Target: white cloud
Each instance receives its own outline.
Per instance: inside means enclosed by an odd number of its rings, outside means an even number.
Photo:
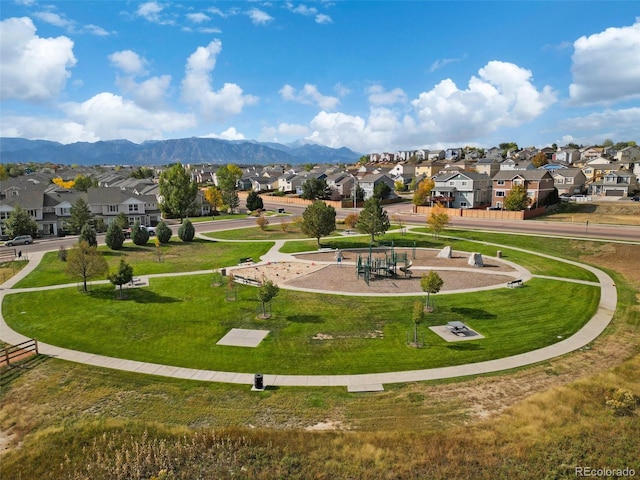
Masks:
[[[55,38],[41,38],[36,35],[36,29],[30,18],[11,18],[0,22],[0,96],[1,100],[12,99],[18,99],[32,101],[48,100],[57,96],[65,86],[67,80],[71,75],[68,69],[74,66],[76,62],[73,52],[74,43],[69,38],[62,36]]]
[[[60,118],[52,118],[41,116],[36,117],[22,116],[3,116],[0,119],[0,136],[5,137],[15,137],[56,141],[65,144],[81,141],[86,142],[95,142],[101,140],[92,132],[87,130],[83,124]]]
[[[81,103],[72,102],[63,105],[63,109],[67,116],[66,122],[71,122],[83,126],[83,130],[100,140],[120,139],[125,138],[135,142],[162,138],[164,132],[180,131],[194,126],[196,122],[194,115],[163,111],[154,112],[141,108],[133,102],[108,92],[103,92]]]
[[[617,110],[609,109],[589,114],[585,116],[566,119],[562,121],[562,125],[557,129],[569,132],[561,138],[563,143],[572,142],[580,144],[594,144],[599,143],[608,138],[618,141],[637,140],[640,136],[640,107],[624,109]],[[571,138],[566,142],[564,138]]]
[[[322,109],[333,110],[340,102],[337,97],[321,95],[316,86],[311,84],[306,84],[300,92],[297,92],[295,88],[287,84],[279,92],[284,100],[295,102],[308,105],[315,105]]]
[[[213,138],[227,140],[245,140],[246,138],[244,135],[236,130],[235,127],[231,127],[219,134],[212,133],[204,136],[201,138]]]
[[[305,5],[301,4],[296,7],[289,3],[286,3],[287,7],[293,12],[304,16],[315,16],[317,13],[317,9],[313,7],[308,7]]]
[[[445,58],[434,61],[430,68],[430,72],[434,73],[433,72],[449,64],[453,63],[457,63],[462,61],[466,59],[467,55],[466,54],[461,57],[457,58]]]
[[[98,36],[108,36],[111,34],[101,27],[92,24],[88,24],[82,29],[85,31],[90,34]]]
[[[188,13],[187,15],[186,13],[186,18],[192,22],[198,24],[206,22],[210,20],[210,17],[203,13]]]
[[[321,24],[328,24],[333,23],[333,21],[331,17],[325,14],[317,14],[315,18],[316,23]]]
[[[135,81],[132,77],[118,78],[117,83],[124,92],[132,96],[136,104],[142,108],[151,111],[156,111],[164,109],[165,105],[165,98],[171,82],[171,75],[161,75],[163,76],[152,77],[139,83]]]
[[[373,105],[389,105],[397,103],[404,103],[407,101],[407,97],[404,91],[400,88],[396,88],[390,91],[386,91],[381,85],[373,85],[367,89],[368,97],[369,102]]]
[[[131,75],[146,75],[146,70],[147,60],[131,50],[122,50],[124,51],[115,52],[108,57],[111,63],[125,73]]]
[[[471,78],[467,89],[461,91],[451,79],[443,80],[430,91],[421,93],[417,99],[412,101],[416,116],[416,133],[444,142],[476,139],[490,133],[503,126],[516,127],[537,117],[556,101],[556,93],[547,85],[539,92],[531,82],[532,73],[511,63],[492,61],[479,70],[479,76]]]
[[[34,16],[44,22],[58,27],[73,31],[74,27],[73,22],[67,19],[63,16],[54,12],[48,11],[34,12]]]
[[[570,97],[573,103],[578,104],[610,103],[627,99],[640,98],[640,34],[640,17],[633,26],[617,28],[609,28],[604,31],[587,37],[583,36],[574,42],[574,49],[572,70],[573,82],[569,87]]]
[[[269,14],[263,11],[256,8],[253,8],[246,12],[249,17],[254,25],[266,25],[274,19]]]
[[[149,1],[140,4],[136,11],[137,15],[152,23],[163,25],[170,25],[175,23],[174,20],[164,13],[165,6],[158,2],[154,1]]]
[[[205,47],[198,47],[194,53],[187,60],[185,76],[182,83],[182,97],[185,102],[198,106],[205,117],[215,120],[222,120],[228,116],[240,113],[246,105],[252,105],[258,102],[258,98],[250,95],[245,95],[238,85],[231,83],[226,83],[219,91],[214,91],[211,84],[210,74],[215,68],[217,57],[223,48],[220,40],[214,40]]]

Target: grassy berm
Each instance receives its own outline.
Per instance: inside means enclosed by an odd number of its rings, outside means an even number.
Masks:
[[[0,415],[1,442],[4,451],[0,459],[0,479],[15,479],[347,479],[543,479],[576,478],[576,468],[634,469],[639,475],[640,397],[640,272],[637,261],[640,256],[640,246],[565,241],[563,255],[604,268],[613,276],[619,291],[619,307],[612,324],[602,336],[582,351],[518,371],[448,382],[387,385],[382,393],[351,395],[343,388],[284,388],[255,393],[247,387],[172,380],[87,367],[52,359],[36,358],[3,373]],[[542,249],[545,239],[531,239],[531,249]]]

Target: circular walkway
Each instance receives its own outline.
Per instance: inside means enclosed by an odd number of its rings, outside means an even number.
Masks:
[[[600,300],[596,313],[580,330],[570,337],[549,346],[517,355],[476,363],[430,369],[370,374],[340,375],[291,375],[263,374],[264,386],[346,386],[351,391],[371,391],[380,390],[384,384],[400,383],[435,380],[484,374],[517,368],[545,361],[574,351],[586,346],[600,335],[611,321],[617,304],[617,292],[613,280],[604,272],[591,266],[530,251],[508,247],[512,249],[541,256],[581,267],[593,273],[598,279],[597,283],[558,278],[558,280],[599,285],[601,290]],[[100,367],[175,378],[249,385],[253,385],[255,373],[227,372],[184,368],[116,358],[62,348],[38,342],[39,353],[64,360]],[[7,294],[68,287],[70,285],[58,285],[38,288],[18,289],[11,288],[19,281],[35,269],[45,252],[30,254],[29,262],[20,272],[0,286],[0,305]],[[6,323],[0,311],[0,339],[14,346],[30,339],[11,329]],[[279,240],[262,259],[261,263],[293,260],[294,256],[278,252],[285,241]],[[186,272],[174,275],[202,274],[206,272]],[[147,275],[150,278],[175,274]]]

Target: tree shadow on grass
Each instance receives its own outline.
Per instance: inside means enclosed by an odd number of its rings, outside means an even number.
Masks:
[[[315,315],[291,315],[286,317],[286,321],[297,323],[325,323],[321,316]]]
[[[115,300],[126,301],[132,301],[136,303],[147,304],[157,303],[160,304],[164,304],[180,302],[181,300],[176,298],[162,295],[144,288],[127,289],[123,291],[123,298],[119,299],[119,289],[104,288],[95,290],[89,293],[90,297],[100,300],[106,300],[111,301]]]
[[[468,308],[462,307],[453,307],[449,310],[452,312],[474,320],[490,320],[498,318],[496,315],[481,309]]]

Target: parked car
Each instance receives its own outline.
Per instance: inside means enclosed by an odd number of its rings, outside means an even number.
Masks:
[[[147,227],[142,227],[146,229],[149,235],[149,236],[153,236],[156,234],[156,230],[155,227],[149,226],[145,226]]]
[[[633,196],[631,200],[633,201],[640,202],[640,196]]]
[[[10,247],[18,245],[28,245],[32,243],[33,243],[33,239],[31,235],[20,235],[22,236],[17,236],[13,239],[6,242],[5,241],[5,246],[9,246]]]

